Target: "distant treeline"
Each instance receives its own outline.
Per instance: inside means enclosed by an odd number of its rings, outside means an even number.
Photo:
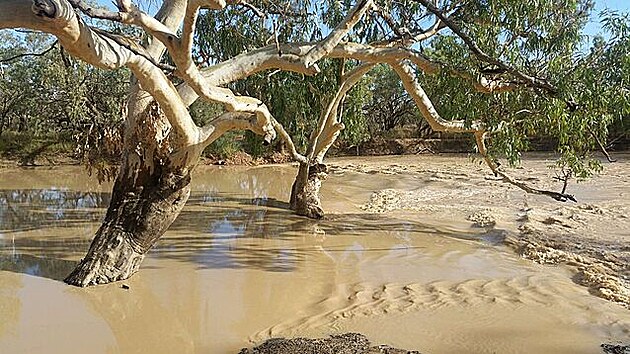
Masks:
[[[99,159],[115,160],[120,151],[120,128],[123,123],[128,89],[131,78],[127,70],[105,71],[85,64],[72,58],[50,37],[40,34],[2,31],[0,35],[0,121],[0,156],[17,159],[27,164],[42,154],[65,154],[97,164]],[[402,86],[398,77],[386,66],[379,66],[373,70],[350,92],[345,101],[342,119],[345,128],[334,149],[342,153],[369,151],[374,142],[402,138],[443,138],[451,140],[458,137],[433,132],[419,114],[413,102]],[[269,106],[271,112],[293,137],[299,148],[303,148],[322,110],[334,92],[330,87],[337,85],[340,77],[354,64],[339,60],[328,60],[321,63],[322,74],[311,77],[287,72],[263,72],[231,85],[235,92],[259,98]],[[280,144],[264,146],[260,137],[248,132],[231,132],[220,138],[207,149],[206,153],[217,158],[226,158],[238,151],[244,151],[253,156],[268,155],[283,148]],[[606,146],[613,149],[627,148],[630,140],[630,116],[615,120],[609,125]],[[198,100],[190,110],[198,124],[203,124],[223,112],[220,106]],[[441,100],[445,90],[450,88],[438,78],[425,80],[425,86]],[[555,148],[557,139],[552,137],[540,142],[534,133],[533,144],[524,147],[538,149]],[[239,46],[232,53],[229,46],[208,42],[218,56],[228,58],[236,54]],[[443,100],[455,104],[455,95],[448,93]],[[401,151],[397,147],[385,151]],[[473,146],[465,144],[454,145],[449,146]]]

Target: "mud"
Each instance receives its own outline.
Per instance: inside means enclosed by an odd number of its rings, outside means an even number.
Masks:
[[[108,203],[111,185],[99,186],[78,167],[0,169],[0,353],[46,352],[135,353],[236,353],[242,348],[254,348],[272,338],[321,338],[348,333],[363,333],[369,342],[428,353],[602,353],[602,344],[626,346],[630,337],[630,315],[622,299],[604,297],[606,279],[580,277],[580,267],[595,274],[608,274],[622,280],[627,271],[628,211],[628,166],[624,156],[602,176],[570,188],[580,203],[566,204],[527,194],[489,178],[484,168],[459,155],[342,159],[331,160],[332,170],[322,189],[323,205],[329,215],[319,222],[294,216],[287,203],[296,167],[288,165],[253,167],[200,166],[195,174],[192,196],[180,217],[149,254],[139,273],[126,282],[85,289],[70,288],[61,282],[86,251]],[[517,173],[540,186],[553,187],[546,156],[531,156]],[[546,252],[525,246],[537,243],[554,251]],[[622,289],[610,288],[610,294],[622,294]]]

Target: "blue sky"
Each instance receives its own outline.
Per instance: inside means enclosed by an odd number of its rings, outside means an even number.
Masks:
[[[607,7],[611,9],[618,9],[622,10],[625,9],[626,11],[630,10],[630,1],[626,0],[597,0],[596,3],[596,8],[601,9]]]
[[[614,10],[626,12],[630,12],[630,0],[595,0],[595,6],[594,15],[598,15],[600,11],[601,11],[607,8],[611,10]],[[586,30],[589,34],[598,32],[601,27],[596,21],[591,23],[587,26]]]
[[[596,16],[601,10],[608,9],[626,12],[630,12],[630,0],[595,0],[595,10],[593,14]],[[134,3],[139,3],[143,5],[150,4],[149,13],[155,13],[161,2],[160,0],[133,0]],[[589,35],[592,35],[600,31],[601,27],[595,17],[595,21],[591,22],[587,27],[586,30]],[[113,10],[112,0],[97,0],[98,3],[107,7]]]

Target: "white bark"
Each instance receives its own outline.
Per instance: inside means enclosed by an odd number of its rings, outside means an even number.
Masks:
[[[415,77],[415,73],[412,67],[407,63],[402,60],[394,64],[390,64],[401,80],[404,87],[415,102],[418,109],[434,131],[453,132],[464,132],[473,133],[481,130],[480,123],[476,122],[471,123],[471,127],[467,127],[464,121],[447,120],[441,117],[435,108],[432,102]]]
[[[265,104],[254,98],[242,96],[237,96],[229,89],[219,87],[206,79],[195,64],[192,58],[192,43],[196,20],[200,6],[209,6],[213,8],[221,8],[225,6],[225,2],[203,0],[188,0],[184,20],[182,38],[178,37],[172,30],[160,22],[131,5],[119,3],[119,7],[122,11],[117,14],[112,14],[110,18],[126,24],[135,25],[142,28],[163,44],[169,52],[177,67],[176,74],[184,80],[196,94],[210,101],[221,103],[229,112],[248,112],[255,113],[258,118],[258,125],[263,127],[266,142],[272,140],[275,136],[274,125],[278,126]],[[360,0],[343,22],[335,28],[326,38],[314,45],[303,55],[296,57],[301,63],[299,70],[309,72],[318,71],[314,63],[329,53],[373,5],[373,0]],[[228,68],[233,81],[238,68],[231,64]],[[190,94],[182,91],[182,97]],[[195,144],[195,140],[188,143]],[[281,136],[286,139],[286,134]],[[287,144],[293,144],[287,140]]]
[[[165,74],[148,59],[148,54],[137,44],[122,37],[105,36],[87,26],[77,15],[69,2],[65,0],[37,0],[33,2],[26,0],[10,0],[0,5],[0,28],[15,27],[23,27],[50,33],[56,36],[63,47],[72,55],[88,63],[101,68],[114,69],[126,66],[134,73],[143,89],[150,93],[160,105],[172,126],[177,130],[180,144],[184,146],[196,142],[198,138],[198,130],[188,113],[187,107],[183,103],[175,88]],[[17,11],[18,15],[14,17],[7,11]],[[120,45],[123,40],[127,45]]]
[[[236,114],[222,116],[215,121],[223,127],[230,118],[240,117],[231,125],[241,127],[246,120],[248,128],[263,134],[268,141],[274,138],[276,129],[286,142],[296,160],[303,162],[307,159],[297,152],[289,136],[283,128],[271,115],[265,104],[254,98],[235,95],[231,90],[219,86],[270,68],[278,68],[313,75],[319,71],[315,63],[323,57],[331,55],[342,39],[374,5],[373,0],[360,0],[341,23],[319,42],[306,45],[282,45],[282,55],[272,46],[241,55],[225,63],[220,64],[202,73],[192,60],[192,46],[196,20],[200,8],[223,9],[227,3],[222,0],[166,0],[155,18],[141,11],[128,0],[117,0],[118,12],[92,8],[81,0],[34,0],[32,8],[30,0],[7,0],[1,6],[0,27],[25,27],[50,33],[58,37],[61,44],[73,55],[97,67],[113,69],[125,66],[131,69],[138,81],[138,86],[132,89],[128,110],[127,135],[139,128],[137,118],[147,110],[151,101],[155,99],[174,130],[176,156],[188,158],[197,155],[223,128],[196,127],[186,108],[199,96],[211,101],[223,104],[226,110]],[[129,39],[90,28],[77,16],[74,7],[91,16],[115,21],[140,27],[153,38],[144,47]],[[175,73],[186,83],[176,90],[157,64],[164,50],[168,51],[177,68]],[[252,126],[249,119],[244,120],[238,112],[253,113],[257,118],[256,127]],[[180,38],[176,31],[181,25],[183,30]],[[242,1],[230,0],[231,5]]]
[[[353,9],[347,16],[335,29],[331,31],[329,35],[310,49],[304,57],[303,60],[306,67],[310,67],[333,50],[341,40],[359,21],[365,14],[370,9],[374,6],[373,0],[359,0]]]
[[[474,121],[467,126],[464,121],[452,120],[447,120],[441,117],[415,77],[413,69],[410,65],[404,62],[391,65],[401,79],[404,87],[411,96],[416,104],[419,110],[434,131],[468,133],[472,133],[475,135],[477,147],[485,162],[495,175],[500,176],[504,182],[511,184],[523,190],[528,193],[546,195],[560,201],[575,200],[573,196],[566,194],[543,190],[531,187],[525,183],[517,181],[501,171],[496,163],[492,160],[488,154],[485,143],[487,132],[482,123],[478,121]],[[511,86],[510,88],[504,87],[496,90],[504,89],[507,90],[514,88]],[[491,87],[487,92],[492,92]]]
[[[340,133],[345,127],[343,123],[339,121],[338,112],[346,94],[352,88],[377,64],[368,62],[357,67],[342,77],[342,82],[338,90],[324,112],[323,110],[317,129],[311,135],[309,143],[308,160],[317,163],[323,163],[324,156],[335,141]]]

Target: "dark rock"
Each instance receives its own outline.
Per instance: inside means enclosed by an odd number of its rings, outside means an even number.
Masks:
[[[356,333],[345,333],[347,334],[334,335],[329,338],[323,339],[316,339],[298,338],[290,339],[278,338],[270,339],[255,348],[250,349],[244,348],[238,354],[420,354],[416,351],[410,351],[388,347],[383,345],[379,346],[371,346],[370,342],[364,335]]]
[[[602,344],[601,346],[603,350],[604,353],[609,354],[630,354],[630,345],[607,344]]]

